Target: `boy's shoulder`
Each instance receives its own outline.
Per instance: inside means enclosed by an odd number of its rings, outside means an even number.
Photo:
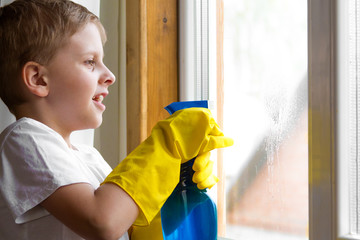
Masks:
[[[2,143],[10,134],[18,129],[23,125],[26,127],[27,124],[28,126],[28,118],[22,118],[14,122],[5,128],[0,134],[0,143]]]
[[[33,119],[24,117],[14,122],[5,128],[0,134],[1,137],[0,138],[5,137],[14,131],[20,130],[20,129],[24,131],[39,128],[41,129],[42,128],[41,123],[34,120]]]
[[[0,137],[0,150],[2,149],[4,144],[11,138],[11,141],[22,140],[27,136],[30,137],[35,135],[38,134],[42,135],[43,134],[50,134],[57,135],[57,133],[42,123],[30,118],[22,118],[11,124],[1,132]]]

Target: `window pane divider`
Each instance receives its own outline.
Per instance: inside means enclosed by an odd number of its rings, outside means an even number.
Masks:
[[[336,35],[335,8],[336,0],[318,0],[316,1],[308,0],[308,39],[309,99],[309,209],[309,236],[310,240],[332,240],[336,239],[336,200],[335,177],[335,159],[336,127],[335,122],[336,110],[335,91],[336,87],[335,54]]]

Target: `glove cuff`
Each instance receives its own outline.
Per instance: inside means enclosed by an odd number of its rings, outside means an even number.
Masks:
[[[122,188],[134,201],[138,205],[140,212],[134,223],[135,226],[148,226],[153,219],[160,210],[162,206],[173,191],[179,181],[180,167],[180,161],[177,159],[171,159],[169,158],[164,161],[155,160],[156,156],[150,157],[150,158],[139,160],[137,164],[137,159],[125,158],[109,175],[102,184],[109,183],[115,184]]]

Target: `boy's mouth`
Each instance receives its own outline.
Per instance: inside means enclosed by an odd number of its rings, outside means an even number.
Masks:
[[[102,103],[101,102],[103,101],[104,97],[104,96],[100,94],[100,95],[95,96],[91,99],[94,101]]]

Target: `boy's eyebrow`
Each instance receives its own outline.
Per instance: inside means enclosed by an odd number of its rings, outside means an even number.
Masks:
[[[99,56],[102,58],[104,58],[105,53],[104,52],[104,51],[99,52],[95,50],[85,50],[80,53],[78,54],[81,55],[90,55],[88,54]]]

